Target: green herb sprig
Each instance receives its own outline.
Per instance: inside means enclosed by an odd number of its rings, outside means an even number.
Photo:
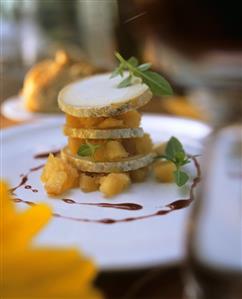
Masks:
[[[174,172],[174,176],[176,184],[180,187],[186,184],[189,179],[189,177],[187,173],[181,170],[181,167],[187,164],[191,161],[185,152],[183,146],[179,140],[175,137],[171,137],[167,143],[165,150],[165,154],[157,157],[157,159],[161,158],[171,162],[175,165],[176,169]]]
[[[90,156],[92,157],[95,153],[98,148],[100,148],[101,145],[99,144],[93,144],[86,142],[86,143],[81,145],[78,150],[77,154],[80,156],[81,156],[85,157],[84,156],[88,157],[86,156]]]
[[[133,79],[134,77],[138,77],[142,79],[142,82],[148,85],[151,91],[154,95],[161,96],[161,95],[165,96],[172,95],[173,93],[172,89],[168,81],[163,77],[159,74],[155,72],[149,70],[152,64],[148,63],[140,64],[136,57],[132,57],[126,60],[119,54],[121,53],[116,52],[115,55],[117,59],[118,59],[120,63],[118,67],[112,72],[111,78],[115,77],[119,75],[123,78],[125,70],[129,72],[128,78],[127,77],[119,83],[118,88],[128,87],[128,86],[132,85]]]

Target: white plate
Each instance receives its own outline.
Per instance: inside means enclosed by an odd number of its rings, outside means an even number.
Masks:
[[[1,108],[1,112],[3,116],[14,121],[25,121],[43,118],[56,116],[56,114],[46,113],[42,113],[30,112],[26,110],[23,104],[23,99],[21,96],[17,95],[7,99],[2,103]]]
[[[74,218],[98,220],[107,218],[120,219],[150,215],[162,209],[168,204],[180,198],[187,198],[183,191],[172,184],[163,184],[157,183],[151,178],[147,182],[139,184],[133,184],[129,190],[113,199],[105,200],[99,192],[90,193],[86,194],[77,189],[73,190],[58,198],[47,198],[39,179],[41,169],[29,173],[27,183],[14,191],[17,198],[33,202],[45,202],[52,206],[54,213],[60,214],[66,218],[54,217],[45,230],[41,232],[36,241],[37,245],[66,246],[75,246],[87,255],[94,258],[102,270],[137,269],[152,266],[165,265],[180,261],[184,255],[184,241],[185,225],[189,208],[180,209],[162,216],[147,217],[146,219],[108,224],[93,222],[75,221],[67,218]],[[3,131],[3,175],[13,186],[17,186],[21,180],[21,175],[28,173],[30,169],[45,163],[45,159],[35,159],[35,155],[44,152],[61,148],[66,142],[66,138],[62,135],[61,128],[64,118],[54,118],[40,121],[35,123],[8,129]],[[207,126],[199,122],[173,117],[147,115],[142,118],[145,131],[149,132],[155,142],[165,141],[173,134],[184,142],[187,150],[192,154],[201,154],[202,141],[210,131]],[[85,205],[71,204],[63,202],[60,198],[70,198],[79,203],[134,203],[144,206],[139,210],[125,210]],[[17,203],[18,208],[26,208],[26,203]],[[191,171],[195,174],[195,167],[191,164]],[[26,185],[31,185],[32,189],[25,189]],[[36,188],[39,192],[32,192]]]

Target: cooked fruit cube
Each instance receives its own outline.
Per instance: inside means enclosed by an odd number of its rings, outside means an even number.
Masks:
[[[54,155],[50,154],[47,161],[42,173],[41,178],[41,180],[44,184],[44,186],[48,194],[54,195],[58,195],[73,187],[77,186],[79,175],[77,170],[72,166],[58,157],[54,157]]]
[[[154,149],[157,154],[160,155],[164,155],[165,153],[165,149],[167,144],[166,143],[163,143],[159,144],[159,145],[154,148],[156,149]]]
[[[126,151],[131,155],[135,155],[136,153],[136,139],[138,138],[133,138],[129,139],[124,139],[123,138],[122,143]]]
[[[135,170],[129,172],[131,180],[134,182],[143,182],[146,178],[148,174],[149,169],[148,167],[145,167]]]
[[[103,117],[96,118],[90,117],[83,118],[77,117],[76,117],[66,114],[66,122],[67,126],[74,128],[93,128],[98,127],[96,126],[106,118]]]
[[[76,155],[81,145],[86,143],[85,139],[75,138],[69,137],[68,140],[68,146],[70,150],[73,155]]]
[[[112,118],[108,118],[104,120],[98,124],[98,128],[103,129],[119,128],[124,126],[124,124],[123,120]]]
[[[146,154],[152,151],[153,145],[150,137],[149,134],[144,134],[144,136],[140,138],[126,139],[123,140],[123,144],[126,150],[127,151],[132,155],[142,154]]]
[[[155,176],[158,181],[166,183],[173,182],[174,180],[174,175],[173,173],[176,169],[175,165],[172,162],[168,161],[157,161],[154,165],[154,172]]]
[[[96,128],[101,121],[105,119],[106,118],[101,117],[97,118],[91,117],[88,117],[84,118],[79,118],[80,122],[82,126],[82,128]]]
[[[90,175],[83,173],[80,175],[80,179],[79,183],[80,187],[83,192],[92,192],[98,190],[100,183],[100,176],[96,175]]]
[[[139,112],[135,110],[131,110],[119,116],[118,118],[123,120],[124,122],[124,126],[128,128],[136,128],[140,126],[141,116]]]
[[[73,128],[82,128],[82,125],[79,118],[73,116],[68,114],[66,114],[66,125]]]
[[[67,173],[66,175],[65,171],[57,171],[59,172],[54,172],[50,174],[47,181],[46,182],[45,186],[44,186],[47,193],[51,195],[58,195],[67,190],[64,186],[65,182],[68,180]]]
[[[107,142],[105,147],[106,149],[106,154],[108,161],[113,161],[128,157],[129,154],[128,153],[120,142],[115,140],[112,140]]]
[[[102,178],[101,178],[100,182],[101,184],[99,190],[107,197],[111,197],[122,192],[123,191],[129,186],[131,181],[130,180],[129,175],[124,173],[111,173],[106,176]]]
[[[150,134],[145,134],[144,136],[140,138],[136,138],[136,154],[145,154],[150,153],[153,147],[152,141],[149,135]]]

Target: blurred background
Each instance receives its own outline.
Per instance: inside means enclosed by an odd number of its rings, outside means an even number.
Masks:
[[[241,77],[241,15],[239,7],[239,1],[212,1],[186,1],[186,5],[180,0],[167,1],[143,0],[67,0],[2,0],[1,5],[1,77],[1,101],[10,96],[18,94],[22,87],[25,74],[37,62],[47,58],[53,58],[58,49],[64,49],[76,57],[84,57],[92,64],[104,70],[110,70],[115,66],[114,52],[118,51],[126,57],[135,56],[144,61],[151,61],[155,70],[163,73],[171,82],[174,87],[177,97],[175,102],[165,101],[153,101],[145,110],[163,112],[204,119],[213,116],[207,104],[208,92],[208,85],[228,84],[232,81],[239,85]]]

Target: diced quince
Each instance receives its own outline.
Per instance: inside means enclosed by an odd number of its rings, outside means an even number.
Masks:
[[[174,181],[174,177],[173,173],[176,169],[175,165],[172,162],[168,161],[157,161],[154,165],[154,173],[157,180],[161,182],[167,183],[172,182]]]
[[[136,154],[147,154],[151,152],[153,147],[152,141],[149,135],[150,134],[144,134],[144,136],[140,138],[136,138]]]
[[[147,177],[149,168],[148,167],[145,167],[135,170],[129,172],[131,180],[134,182],[143,182],[146,178]]]
[[[129,154],[128,153],[120,142],[115,140],[112,140],[107,142],[105,148],[106,146],[106,152],[108,160],[111,161],[120,160],[120,159],[128,157]]]
[[[68,146],[70,150],[73,155],[76,155],[81,145],[86,143],[85,140],[86,139],[84,139],[69,137],[68,140]]]
[[[154,148],[155,152],[159,155],[165,155],[165,150],[167,143],[162,143],[160,144]]]
[[[127,152],[128,151],[131,155],[146,154],[147,154],[152,151],[153,145],[150,137],[149,134],[144,134],[144,136],[140,138],[127,139],[123,140],[123,144]]]
[[[66,114],[66,125],[73,128],[96,128],[100,122],[101,122],[106,119],[103,117],[96,118],[90,117],[83,118],[71,116],[71,115]]]
[[[66,114],[66,125],[73,128],[81,128],[82,126],[82,125],[79,118],[77,117],[71,116],[73,115]]]
[[[83,192],[91,192],[95,191],[99,189],[100,181],[100,175],[90,175],[83,173],[80,176],[80,182],[79,180],[80,187]]]
[[[107,141],[105,140],[95,140],[95,143],[93,139],[91,143],[93,144],[100,144],[102,145],[98,148],[97,148],[93,157],[94,159],[94,161],[115,161],[126,157],[129,155],[128,153],[123,146],[120,141],[114,140]]]
[[[129,186],[131,181],[130,180],[129,175],[124,173],[111,173],[106,176],[101,178],[100,182],[101,184],[99,190],[107,197],[111,197],[122,192],[123,191]]]
[[[65,182],[68,180],[67,173],[66,175],[65,171],[60,171],[58,172],[54,172],[50,174],[47,181],[46,182],[44,187],[48,194],[53,195],[58,195],[62,193],[66,190],[68,190],[63,186],[65,186]]]
[[[77,186],[79,175],[77,170],[72,166],[58,157],[54,157],[54,155],[50,154],[47,161],[42,173],[41,178],[41,180],[44,184],[45,190],[46,190],[48,194],[54,195],[58,195],[73,187]]]
[[[131,110],[119,116],[118,118],[123,120],[124,124],[125,127],[130,128],[136,128],[140,126],[141,116],[139,112],[135,110]]]
[[[66,115],[66,125],[72,128],[78,128],[76,129],[84,128],[88,129],[89,128],[103,129],[122,128],[135,128],[139,127],[141,119],[141,117],[140,113],[135,110],[133,110],[122,114],[116,117],[96,117],[98,118],[92,117],[75,117],[71,115],[67,114]]]
[[[98,124],[98,128],[102,129],[106,129],[117,128],[123,127],[124,123],[123,120],[119,119],[112,118],[108,118],[104,120]]]

